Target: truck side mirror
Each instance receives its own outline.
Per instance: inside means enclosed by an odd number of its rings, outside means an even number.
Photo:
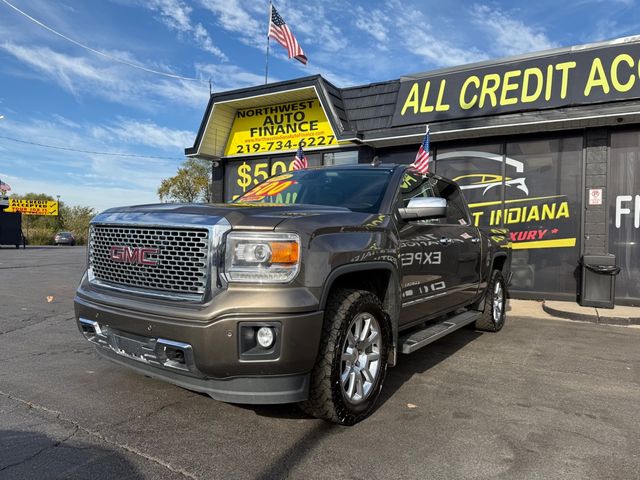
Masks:
[[[399,208],[399,213],[402,219],[406,221],[443,218],[446,217],[447,211],[447,203],[446,199],[438,197],[417,197],[412,199],[411,198],[406,208]]]

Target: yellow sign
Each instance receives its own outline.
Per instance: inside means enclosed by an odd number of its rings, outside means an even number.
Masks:
[[[19,212],[26,215],[58,216],[58,201],[35,200],[17,199],[9,199],[9,206],[4,212]]]
[[[312,99],[262,107],[257,107],[237,110],[224,155],[231,156],[277,152],[296,151],[299,145],[306,149],[314,149],[338,145],[336,138],[329,122],[318,100]]]
[[[504,223],[509,229],[509,239],[514,250],[523,249],[556,248],[575,247],[577,242],[576,236],[565,236],[574,234],[569,223],[571,218],[569,201],[567,195],[555,195],[551,196],[505,200],[503,209],[502,200],[468,204],[476,226],[488,222],[490,226],[496,226]],[[489,178],[493,176],[487,174],[482,176]]]
[[[480,116],[514,113],[525,110],[530,111],[635,99],[640,98],[640,73],[638,66],[640,55],[640,41],[604,45],[597,48],[581,48],[513,61],[506,61],[474,68],[463,68],[455,72],[427,75],[421,78],[401,80],[392,122],[392,126],[420,124]]]
[[[234,167],[231,172],[232,177],[236,177],[236,184],[241,190],[243,194],[261,182],[284,172],[293,170],[293,160],[287,162],[280,160],[272,162],[269,166],[269,162],[260,162],[248,161],[251,163],[244,162],[235,169]],[[239,189],[237,193],[234,190],[232,198],[234,200],[240,196]],[[229,187],[236,190],[233,186]]]

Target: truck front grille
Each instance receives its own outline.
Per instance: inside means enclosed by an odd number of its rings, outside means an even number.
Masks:
[[[147,290],[151,293],[201,296],[205,294],[209,277],[210,245],[209,230],[160,227],[146,227],[122,225],[103,225],[95,224],[90,226],[89,245],[89,262],[90,280],[94,283],[123,288]]]

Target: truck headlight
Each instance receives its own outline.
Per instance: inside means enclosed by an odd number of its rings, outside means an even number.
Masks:
[[[292,280],[299,270],[300,258],[300,241],[298,235],[290,233],[231,232],[227,235],[224,274],[226,280],[230,282],[269,283],[286,283]]]

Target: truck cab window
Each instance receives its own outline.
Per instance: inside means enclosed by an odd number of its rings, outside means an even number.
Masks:
[[[465,206],[465,202],[459,188],[454,184],[440,178],[437,183],[437,189],[439,196],[447,200],[447,217],[440,219],[440,223],[445,224],[467,225],[471,224],[468,212]]]
[[[427,197],[437,197],[438,195],[436,191],[437,180],[433,177],[429,175],[424,175],[414,171],[407,171],[404,175],[400,189],[401,197],[401,207],[406,207],[412,198]]]

